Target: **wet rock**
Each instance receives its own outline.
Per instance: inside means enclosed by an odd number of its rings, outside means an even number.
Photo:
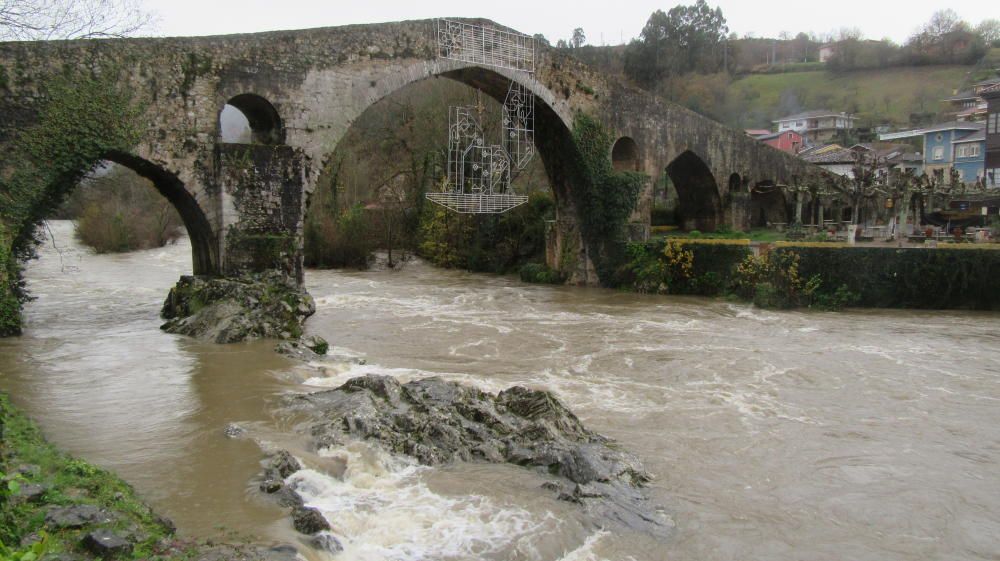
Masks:
[[[279,354],[306,361],[316,359],[328,353],[329,345],[323,338],[316,336],[310,336],[302,339],[290,341],[284,341],[278,344],[275,349]]]
[[[317,336],[309,336],[302,339],[302,343],[310,350],[318,355],[326,355],[329,349],[329,343],[321,337]]]
[[[277,272],[270,272],[226,278],[183,276],[171,290],[160,313],[167,322],[160,327],[167,332],[192,336],[209,342],[230,343],[263,338],[296,338],[301,334],[303,322],[316,311],[313,299],[291,279]]]
[[[40,476],[41,472],[40,466],[33,464],[22,464],[16,468],[15,473],[29,479],[34,479]]]
[[[292,508],[301,507],[304,503],[302,497],[294,490],[287,486],[284,486],[272,494],[279,506]]]
[[[297,561],[297,550],[292,546],[284,545],[268,548],[243,544],[241,545],[219,545],[199,550],[193,561]]]
[[[328,532],[321,532],[309,540],[309,545],[317,550],[333,554],[339,553],[343,551],[343,546],[337,538]]]
[[[288,452],[283,450],[274,454],[267,463],[259,484],[259,489],[274,498],[280,506],[296,508],[303,506],[303,500],[296,492],[285,484],[285,478],[302,469],[302,465]]]
[[[57,553],[51,553],[46,555],[42,557],[42,561],[82,561],[85,559],[81,556],[76,554],[64,552]]]
[[[65,507],[55,507],[49,510],[45,517],[45,524],[51,528],[81,528],[88,525],[108,523],[112,521],[112,517],[107,513],[97,507],[90,505],[76,505]]]
[[[230,423],[225,427],[224,432],[225,436],[230,438],[237,439],[245,438],[248,434],[247,430],[239,425],[234,423]]]
[[[550,393],[515,386],[495,395],[468,386],[433,378],[401,384],[392,377],[370,375],[349,380],[339,388],[296,398],[298,405],[317,418],[310,431],[320,446],[355,438],[375,441],[391,452],[408,455],[429,466],[458,461],[506,462],[537,469],[560,478],[551,490],[558,498],[579,504],[601,525],[610,521],[660,537],[670,534],[665,516],[649,503],[643,488],[650,478],[636,457],[616,448],[610,440],[587,429],[574,414]]]
[[[283,544],[266,549],[264,553],[267,555],[267,561],[296,561],[298,558],[298,551],[294,546]]]
[[[279,479],[269,477],[261,481],[259,488],[262,492],[269,494],[273,494],[281,490],[285,485],[283,481]]]
[[[101,558],[110,558],[126,556],[130,554],[132,550],[132,544],[126,539],[107,529],[98,529],[87,534],[80,543],[88,551]]]
[[[294,528],[302,534],[311,535],[330,529],[330,525],[318,510],[314,508],[304,507],[298,507],[292,511],[292,519]]]
[[[169,518],[153,511],[152,516],[155,522],[161,526],[169,534],[174,534],[176,531],[176,526],[173,521]]]
[[[46,486],[40,484],[26,483],[21,483],[15,496],[20,499],[29,502],[41,502],[44,498],[47,488]]]
[[[292,454],[285,450],[281,450],[273,455],[270,461],[268,467],[276,472],[279,477],[283,479],[302,469],[301,464]]]

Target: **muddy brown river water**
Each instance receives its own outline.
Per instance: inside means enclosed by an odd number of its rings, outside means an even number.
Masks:
[[[719,300],[646,296],[603,290],[525,285],[512,278],[438,270],[416,261],[397,272],[308,271],[307,284],[319,307],[306,329],[331,341],[333,356],[307,366],[279,357],[268,342],[224,346],[206,345],[158,331],[158,309],[169,287],[191,267],[187,244],[119,256],[94,256],[73,243],[71,223],[52,222],[58,251],[48,244],[26,274],[36,300],[28,305],[25,336],[0,341],[0,383],[59,446],[121,474],[188,536],[247,535],[263,541],[295,541],[284,511],[261,499],[251,482],[266,449],[287,448],[306,454],[294,422],[280,407],[285,395],[338,385],[353,376],[376,372],[407,380],[435,375],[496,391],[517,384],[552,390],[593,429],[614,438],[641,458],[654,477],[651,493],[677,527],[669,543],[589,526],[572,507],[538,490],[539,476],[512,466],[464,465],[428,470],[359,443],[320,452],[347,462],[339,478],[314,468],[293,475],[309,502],[323,510],[346,549],[337,560],[475,559],[553,561],[610,560],[838,560],[997,559],[1000,549],[1000,314],[960,312],[852,311],[844,313],[770,312]],[[233,421],[248,429],[252,439],[226,439],[222,429]]]

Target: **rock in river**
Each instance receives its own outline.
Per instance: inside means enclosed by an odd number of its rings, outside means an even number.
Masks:
[[[297,339],[302,335],[302,323],[316,311],[313,299],[292,280],[277,272],[246,275],[234,278],[183,276],[171,290],[164,304],[161,314],[167,321],[161,328],[168,332],[192,336],[206,341],[218,343],[232,343],[260,338]]]
[[[550,393],[515,386],[496,395],[457,383],[431,378],[401,384],[393,377],[369,375],[351,379],[338,388],[299,397],[295,400],[318,419],[311,429],[318,446],[339,445],[353,438],[370,440],[395,453],[408,455],[427,465],[437,465],[454,461],[506,462],[539,469],[559,478],[547,486],[561,499],[581,504],[602,525],[609,520],[660,537],[668,536],[669,528],[663,515],[650,505],[643,488],[650,478],[636,457],[615,447],[610,440],[585,428],[578,418]]]

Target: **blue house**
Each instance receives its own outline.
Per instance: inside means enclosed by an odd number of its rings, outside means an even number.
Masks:
[[[953,147],[953,166],[958,171],[963,182],[968,183],[974,183],[983,177],[985,172],[985,153],[986,133],[985,128],[952,141]]]
[[[940,173],[947,178],[953,166],[960,171],[965,182],[975,182],[983,173],[985,148],[984,135],[985,123],[956,121],[938,124],[922,129],[880,135],[880,140],[893,140],[907,138],[923,137],[923,173],[928,174]]]

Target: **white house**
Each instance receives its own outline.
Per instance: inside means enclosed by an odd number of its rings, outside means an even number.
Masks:
[[[841,131],[848,131],[853,129],[856,118],[843,112],[838,113],[826,110],[817,110],[795,114],[773,121],[776,125],[778,133],[790,130],[797,132],[811,141],[822,142],[832,139]]]

